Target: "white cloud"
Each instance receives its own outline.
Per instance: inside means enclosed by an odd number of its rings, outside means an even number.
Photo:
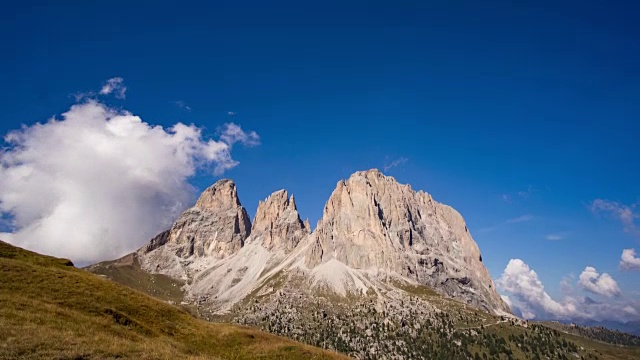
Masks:
[[[193,109],[191,107],[187,105],[184,101],[180,100],[176,101],[174,101],[174,104],[181,109],[185,110],[185,111],[189,112]]]
[[[385,172],[388,171],[393,168],[396,167],[406,164],[408,162],[408,158],[404,157],[400,157],[394,160],[389,163],[385,164],[383,168]]]
[[[619,267],[625,270],[640,270],[640,258],[636,257],[635,249],[624,249],[622,253],[620,262]]]
[[[526,190],[516,191],[518,192],[504,193],[499,196],[503,202],[507,204],[511,204],[515,201],[525,201],[529,199],[533,194],[540,191],[531,185],[529,185]]]
[[[596,199],[591,204],[590,208],[593,213],[608,212],[617,218],[623,225],[624,231],[630,233],[640,236],[640,232],[635,223],[635,219],[640,218],[640,214],[634,212],[636,205],[629,206],[612,201],[601,199]]]
[[[587,266],[579,276],[579,285],[584,289],[590,292],[608,297],[619,296],[621,292],[616,282],[609,274],[605,273],[599,274],[594,267]]]
[[[564,239],[564,236],[560,234],[548,234],[546,237],[547,240],[556,241]]]
[[[537,191],[533,186],[529,185],[527,188],[527,190],[522,191],[518,191],[517,194],[520,197],[524,199],[528,199],[533,193]]]
[[[513,303],[509,297],[510,296],[504,295],[500,295],[503,301],[511,308],[513,307]]]
[[[193,201],[194,190],[187,181],[199,168],[211,166],[217,175],[238,164],[231,156],[230,149],[233,142],[227,139],[204,141],[199,127],[178,123],[167,129],[144,122],[141,118],[130,113],[112,109],[94,100],[70,107],[60,120],[53,119],[11,132],[4,138],[10,147],[0,154],[0,213],[11,216],[13,233],[0,233],[0,238],[19,246],[43,253],[70,258],[74,261],[84,263],[115,258],[136,249],[160,231],[168,227],[176,216]],[[234,124],[226,124],[227,129],[233,129],[235,138],[242,138],[240,127]],[[256,138],[258,134],[250,133],[247,138]]]
[[[503,222],[496,225],[483,228],[482,228],[477,231],[482,232],[487,232],[495,230],[506,225],[514,224],[518,223],[527,222],[533,220],[535,217],[532,215],[526,214],[528,215],[524,215],[504,221]]]
[[[561,289],[564,294],[570,295],[574,295],[575,291],[573,285],[575,278],[574,273],[573,275],[572,273],[568,275],[563,277],[560,283]]]
[[[588,319],[600,321],[604,320],[627,321],[639,319],[634,304],[623,298],[609,299],[605,302],[598,302],[587,297],[578,297],[569,284],[570,278],[563,279],[563,291],[568,294],[560,301],[553,299],[546,291],[536,272],[520,259],[511,259],[496,283],[501,290],[507,293],[503,297],[515,313],[527,319],[535,319],[583,320]]]
[[[121,99],[125,99],[126,95],[125,94],[127,89],[124,83],[123,78],[119,77],[115,77],[107,80],[101,89],[99,93],[102,95],[108,95],[113,93],[116,98]]]
[[[241,127],[233,123],[226,123],[223,127],[221,131],[220,139],[230,146],[238,142],[246,146],[256,146],[260,144],[260,138],[255,131],[248,132],[244,132]]]
[[[237,114],[237,113],[233,111],[227,111],[227,115],[232,116],[238,115]]]
[[[631,315],[638,315],[638,313],[636,309],[631,306],[625,306],[622,310]]]
[[[525,215],[518,217],[507,220],[504,224],[508,224],[524,222],[530,221],[534,219],[534,216],[530,215]]]
[[[570,303],[564,304],[558,302],[552,299],[545,290],[535,271],[529,268],[529,266],[520,259],[511,259],[505,269],[502,275],[497,281],[499,287],[512,295],[511,300],[514,306],[522,311],[523,317],[530,319],[535,318],[534,308],[540,308],[549,313],[562,317],[569,317],[576,314],[575,304]]]

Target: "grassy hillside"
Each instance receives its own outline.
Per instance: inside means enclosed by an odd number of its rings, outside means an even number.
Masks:
[[[182,290],[183,282],[161,274],[151,274],[146,272],[141,269],[137,256],[133,253],[113,261],[107,261],[92,265],[84,269],[89,271],[115,281],[121,284],[152,296],[159,299],[173,302],[178,304],[182,301],[184,294]]]
[[[341,359],[345,357],[249,328],[232,325],[215,324],[196,319],[183,310],[93,274],[74,268],[70,261],[36,254],[10,245],[0,241],[0,359],[31,358],[87,359],[98,358],[170,359],[179,358],[242,359]]]

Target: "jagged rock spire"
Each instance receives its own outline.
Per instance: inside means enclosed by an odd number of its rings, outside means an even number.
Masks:
[[[274,249],[289,252],[299,243],[302,238],[309,235],[310,229],[307,223],[301,221],[295,203],[294,196],[288,197],[287,191],[283,189],[273,193],[263,201],[260,201],[257,209],[252,228],[252,237],[253,241],[259,242],[266,248],[270,250]]]
[[[235,184],[231,179],[221,179],[207,189],[202,193],[197,201],[195,206],[200,208],[214,211],[218,211],[228,209],[235,208],[241,205],[237,192]]]
[[[238,197],[235,184],[232,180],[223,179],[208,188],[202,193],[195,206],[185,211],[177,220],[169,231],[159,235],[143,250],[147,252],[151,251],[159,246],[153,244],[167,244],[167,250],[182,258],[210,256],[216,258],[224,258],[239,251],[243,245],[246,238],[250,235],[251,225],[247,212],[242,206]]]

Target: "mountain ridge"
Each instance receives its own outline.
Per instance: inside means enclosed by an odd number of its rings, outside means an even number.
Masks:
[[[314,230],[300,219],[294,197],[284,189],[276,191],[260,202],[252,223],[241,203],[233,180],[221,179],[204,191],[194,206],[183,213],[169,230],[162,233],[135,252],[144,270],[151,273],[159,273],[185,281],[185,300],[208,304],[218,312],[224,312],[266,280],[265,276],[286,268],[304,274],[311,287],[325,287],[341,296],[361,294],[378,289],[380,281],[388,283],[389,278],[399,278],[409,282],[428,286],[442,294],[495,314],[508,314],[510,310],[497,293],[494,283],[482,262],[479,248],[471,236],[461,215],[451,207],[437,202],[426,192],[413,190],[410,185],[400,183],[376,169],[353,173],[348,179],[339,181],[324,208],[322,217]]]

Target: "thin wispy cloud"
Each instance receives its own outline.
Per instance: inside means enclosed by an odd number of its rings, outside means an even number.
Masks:
[[[71,94],[70,96],[74,98],[75,102],[78,103],[86,99],[91,99],[96,97],[96,93],[93,91],[90,91],[86,92],[79,92]]]
[[[113,94],[116,98],[121,99],[126,99],[126,92],[127,88],[124,84],[124,79],[120,77],[115,77],[107,80],[98,94],[105,95]]]
[[[186,111],[189,112],[193,109],[184,102],[185,101],[180,100],[172,102],[177,106],[177,107]]]
[[[400,157],[390,162],[385,164],[383,168],[385,172],[388,171],[393,168],[401,166],[407,163],[409,159],[405,157]]]
[[[532,215],[526,214],[528,215],[524,215],[514,218],[510,219],[506,221],[505,220],[505,224],[509,224],[525,222],[530,221],[534,219],[534,216]]]
[[[562,240],[566,238],[572,233],[568,231],[563,231],[565,232],[559,232],[547,234],[545,237],[545,239],[552,241],[557,241]]]
[[[251,147],[256,146],[260,144],[260,137],[255,131],[245,132],[240,126],[233,123],[225,123],[220,132],[220,140],[224,142],[230,146],[232,146],[236,143],[240,143],[243,145]]]
[[[518,191],[517,194],[520,198],[527,199],[535,192],[538,190],[531,185],[529,185],[526,190]]]
[[[539,191],[538,189],[531,185],[528,185],[527,189],[518,191],[513,193],[504,193],[499,196],[502,201],[506,204],[511,204],[515,201],[524,201],[528,199],[535,193]]]
[[[232,116],[238,115],[237,114],[237,113],[233,111],[229,111],[228,110],[227,115]]]
[[[533,220],[535,217],[532,215],[528,214],[517,217],[509,219],[500,223],[496,225],[480,229],[479,231],[481,232],[485,232],[492,231],[500,227],[512,224],[514,224],[526,222]]]
[[[575,281],[575,275],[571,272],[570,274],[563,276],[561,281],[560,284],[561,291],[566,295],[575,295],[575,289],[573,285]]]
[[[624,231],[636,235],[640,235],[640,231],[636,224],[636,219],[640,218],[640,214],[635,212],[637,205],[627,205],[616,202],[603,199],[595,199],[590,205],[590,210],[595,214],[604,213],[608,213],[619,220],[623,226]]]

